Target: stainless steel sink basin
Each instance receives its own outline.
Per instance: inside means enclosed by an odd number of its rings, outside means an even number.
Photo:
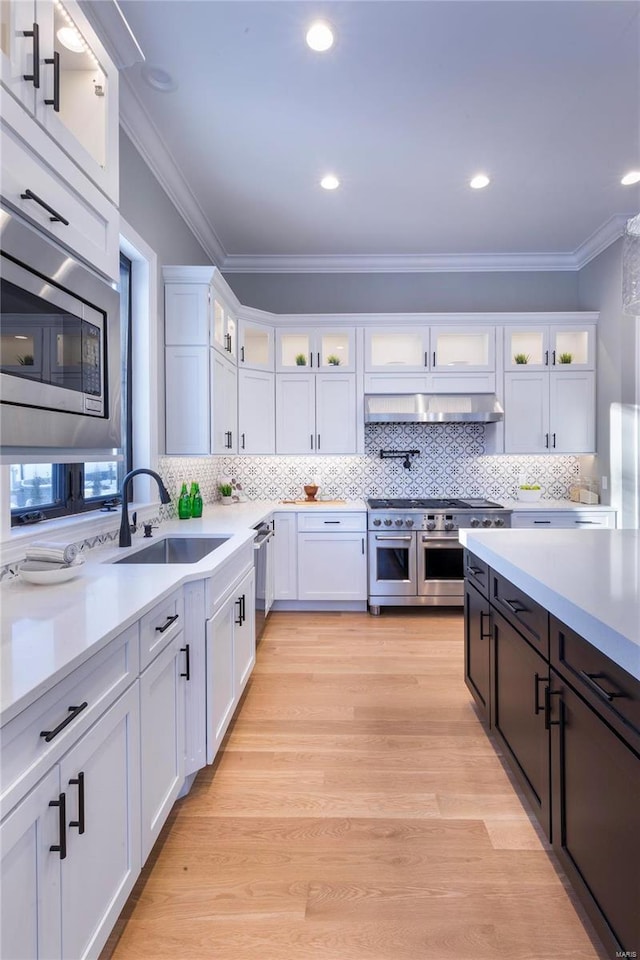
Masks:
[[[139,564],[188,564],[197,562],[227,541],[229,537],[170,537],[156,539],[147,546],[114,562],[118,563]]]

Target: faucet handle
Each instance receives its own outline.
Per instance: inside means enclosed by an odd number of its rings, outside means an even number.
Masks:
[[[130,529],[131,533],[135,533],[137,530],[137,511],[134,511],[131,518],[132,522],[130,524]]]

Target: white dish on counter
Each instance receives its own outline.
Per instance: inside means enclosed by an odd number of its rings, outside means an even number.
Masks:
[[[56,584],[68,581],[78,576],[84,563],[84,558],[77,558],[70,564],[55,564],[34,560],[25,560],[18,568],[20,578],[27,582],[38,585]]]

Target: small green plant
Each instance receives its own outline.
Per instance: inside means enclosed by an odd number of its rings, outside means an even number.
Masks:
[[[572,363],[572,354],[567,352],[559,354],[559,364],[568,364]]]
[[[223,483],[218,485],[218,490],[222,497],[228,497],[232,496],[233,491],[232,484]]]
[[[296,365],[303,366],[307,366],[307,359],[305,354],[301,353],[295,356],[295,361]]]
[[[539,484],[520,484],[518,489],[525,490],[540,490],[541,488]]]
[[[327,357],[327,364],[337,366],[339,366],[341,362],[339,357],[335,355],[331,355]]]
[[[516,364],[526,364],[529,362],[530,354],[518,353],[514,355],[514,360]]]
[[[19,356],[17,358],[19,364],[27,366],[34,365],[34,359],[33,355],[25,354],[27,355]]]

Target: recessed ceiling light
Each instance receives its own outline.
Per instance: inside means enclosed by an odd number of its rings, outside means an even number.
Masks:
[[[321,179],[320,184],[323,189],[331,191],[336,189],[339,187],[340,183],[339,179],[333,174],[328,174]]]
[[[319,20],[312,23],[306,34],[306,41],[309,47],[315,51],[319,52],[323,52],[327,50],[333,45],[334,39],[334,34],[331,26],[327,21]]]
[[[640,171],[638,170],[631,171],[621,178],[621,185],[632,185],[640,182]]]
[[[489,177],[484,174],[479,174],[474,176],[469,183],[469,186],[473,189],[481,189],[487,186],[490,182]]]
[[[66,26],[60,28],[57,32],[57,37],[61,44],[67,49],[75,53],[82,53],[85,49],[85,44],[76,28],[72,26]]]
[[[177,88],[177,84],[169,72],[162,68],[155,66],[144,64],[141,69],[141,74],[144,79],[152,88],[161,92],[174,92]]]

